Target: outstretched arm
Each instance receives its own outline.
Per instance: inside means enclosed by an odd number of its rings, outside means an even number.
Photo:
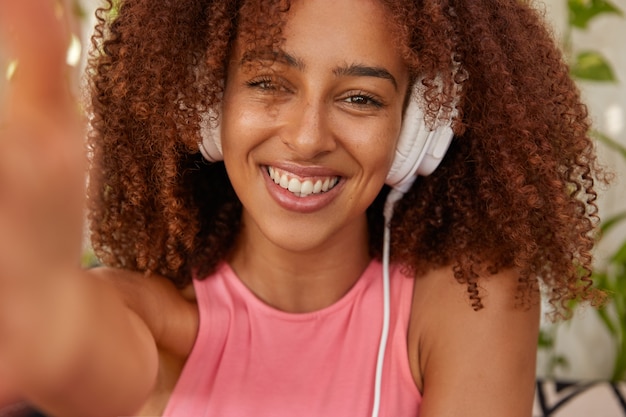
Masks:
[[[0,112],[0,372],[7,393],[11,389],[54,415],[84,417],[95,416],[130,415],[142,404],[154,384],[158,366],[156,344],[144,320],[126,306],[113,286],[80,269],[78,263],[82,240],[83,209],[85,170],[82,117],[69,85],[72,74],[65,61],[69,38],[68,21],[60,0],[0,0],[0,49],[1,53]],[[15,71],[6,71],[10,63]]]

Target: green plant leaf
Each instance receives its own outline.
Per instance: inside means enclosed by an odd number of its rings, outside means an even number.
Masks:
[[[568,0],[569,22],[571,26],[582,29],[586,29],[590,21],[594,19],[596,16],[604,14],[616,14],[622,16],[623,12],[608,0]]]
[[[552,370],[551,374],[556,368],[561,368],[566,370],[570,368],[570,364],[569,361],[565,355],[554,355],[554,356],[550,358],[550,363],[549,365]]]
[[[626,354],[617,352],[614,368],[613,374],[611,378],[612,381],[622,381],[626,379]]]
[[[626,211],[625,211],[613,216],[604,221],[601,226],[601,234],[605,234],[609,231],[615,226],[622,222],[626,217]]]
[[[618,263],[623,265],[626,264],[626,241],[624,241],[618,251],[615,252],[611,258],[611,262]]]
[[[593,272],[592,276],[594,283],[595,287],[604,290],[608,289],[607,286],[608,280],[608,276],[605,272],[601,272],[597,270]]]
[[[593,137],[600,141],[609,147],[617,151],[624,159],[626,162],[626,147],[610,137],[596,130],[592,130],[590,133]]]
[[[540,330],[538,340],[538,346],[539,348],[550,349],[554,347],[554,339],[552,335],[545,331],[541,329]]]
[[[613,372],[611,379],[614,381],[621,381],[626,379],[626,325],[622,320],[621,331],[621,337],[616,338],[616,342],[617,352],[616,354]]]
[[[618,328],[613,321],[607,312],[606,307],[604,307],[597,310],[599,317],[604,324],[607,329],[614,338],[617,337],[618,333]]]
[[[605,82],[613,82],[617,81],[612,68],[606,59],[597,51],[583,51],[577,55],[575,61],[572,66],[571,72],[574,77],[585,80]]]

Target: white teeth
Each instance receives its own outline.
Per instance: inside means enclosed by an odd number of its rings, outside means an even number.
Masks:
[[[283,174],[279,179],[278,184],[283,188],[287,189],[289,185],[289,181],[286,175]]]
[[[302,183],[298,180],[294,178],[288,182],[288,190],[293,193],[300,193],[302,185]]]
[[[312,181],[308,180],[306,180],[306,181],[302,183],[301,190],[300,189],[301,197],[307,196],[313,192],[313,185]]]
[[[328,177],[323,180],[319,179],[314,182],[309,179],[302,181],[297,178],[289,178],[288,174],[272,167],[268,167],[268,174],[273,181],[281,187],[300,197],[305,197],[314,194],[318,194],[322,192],[326,192],[334,187],[338,182],[338,177]]]

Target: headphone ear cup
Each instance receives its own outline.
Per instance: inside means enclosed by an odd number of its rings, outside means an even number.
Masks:
[[[210,112],[204,115],[200,126],[201,141],[198,143],[199,149],[203,156],[210,162],[215,162],[223,160],[223,157],[221,141],[221,117],[214,117],[214,112]]]
[[[431,130],[425,125],[425,116],[419,105],[417,97],[419,90],[414,88],[404,115],[401,131],[398,140],[392,165],[386,179],[386,183],[399,191],[406,192],[412,185],[417,175],[428,176],[435,170],[445,155],[454,135],[450,125],[443,125]]]

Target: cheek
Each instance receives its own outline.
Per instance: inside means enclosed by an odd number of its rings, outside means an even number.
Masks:
[[[221,133],[222,146],[225,163],[245,163],[246,155],[258,145],[261,136],[254,127],[259,125],[250,120],[249,116],[245,114],[230,115],[225,114],[222,120]]]
[[[382,173],[386,176],[391,166],[395,153],[399,128],[392,128],[384,127],[377,130],[374,128],[355,131],[350,140],[346,142],[348,150],[359,163],[365,171],[369,171],[374,175],[378,175]]]
[[[237,154],[239,158],[244,154],[249,152],[268,138],[272,136],[273,132],[273,122],[268,115],[268,109],[239,100],[235,98],[229,101],[223,108],[221,134],[225,158],[227,157],[227,153]]]

